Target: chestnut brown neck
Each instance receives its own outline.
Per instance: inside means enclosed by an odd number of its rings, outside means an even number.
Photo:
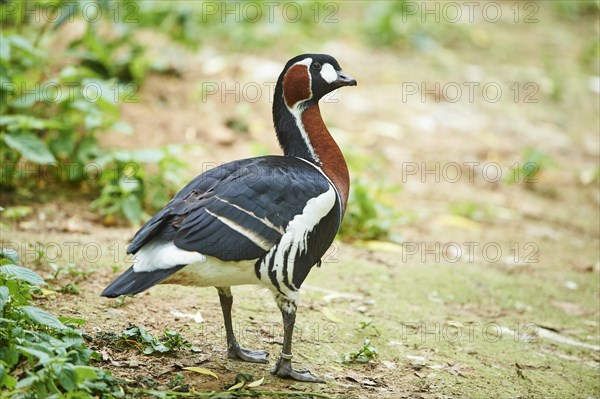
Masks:
[[[342,204],[342,212],[345,211],[350,187],[349,172],[343,155],[340,149],[329,132],[322,118],[318,103],[314,103],[303,109],[300,115],[300,120],[309,139],[309,143],[318,159],[317,163],[332,182],[340,195]]]

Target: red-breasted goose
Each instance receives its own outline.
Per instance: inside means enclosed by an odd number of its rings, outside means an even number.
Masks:
[[[349,193],[349,173],[342,153],[330,134],[321,116],[318,101],[326,94],[340,87],[357,85],[356,80],[344,74],[335,58],[324,54],[304,54],[293,58],[287,63],[276,84],[273,106],[273,119],[278,140],[284,152],[284,156],[265,156],[234,161],[214,168],[196,177],[136,233],[127,251],[134,256],[135,263],[100,294],[106,298],[139,293],[159,283],[166,283],[217,288],[223,313],[229,357],[251,362],[267,363],[268,351],[246,349],[239,344],[234,335],[231,316],[233,299],[230,286],[252,284],[264,285],[273,291],[276,302],[282,313],[284,330],[283,349],[271,373],[278,376],[308,382],[323,382],[308,371],[292,369],[292,336],[299,296],[298,290],[313,266],[320,263],[321,258],[332,243],[341,223]]]

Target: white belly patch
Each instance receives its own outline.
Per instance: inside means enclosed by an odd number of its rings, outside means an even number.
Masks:
[[[251,260],[236,262],[223,262],[216,258],[191,251],[185,251],[175,246],[173,242],[151,242],[140,249],[134,256],[134,263],[133,268],[135,272],[149,272],[167,269],[180,265],[188,265],[167,278],[163,283],[204,287],[213,286],[227,286],[251,284],[260,284],[260,280],[256,277],[254,264],[257,260]]]
[[[224,262],[212,257],[205,257],[205,261],[190,264],[172,275],[163,282],[163,284],[177,284],[190,286],[207,287],[215,286],[220,287],[251,284],[259,284],[262,282],[256,277],[254,265],[255,260],[235,262]]]

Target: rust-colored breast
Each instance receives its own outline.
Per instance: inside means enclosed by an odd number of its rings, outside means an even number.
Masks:
[[[349,192],[349,172],[345,160],[341,151],[331,135],[322,119],[318,105],[314,105],[305,109],[302,114],[302,122],[315,152],[321,162],[321,167],[323,171],[332,181],[341,197],[343,211],[345,210]]]
[[[284,99],[288,107],[292,108],[298,101],[306,100],[312,97],[310,77],[307,65],[297,64],[289,68],[284,77],[283,86]]]

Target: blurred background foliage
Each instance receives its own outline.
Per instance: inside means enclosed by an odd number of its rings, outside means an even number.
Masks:
[[[265,109],[253,120],[253,111],[267,105],[242,101],[205,102],[207,79],[237,83],[250,76],[256,83],[274,79],[287,55],[315,49],[342,55],[349,74],[359,69],[359,94],[348,90],[337,111],[348,131],[325,115],[351,169],[353,189],[339,237],[371,252],[343,265],[333,287],[343,291],[370,292],[368,305],[377,304],[386,312],[375,312],[382,335],[397,343],[398,319],[539,321],[551,329],[597,345],[598,93],[600,92],[600,0],[458,2],[459,4],[502,5],[508,19],[500,23],[453,23],[450,10],[445,19],[413,11],[415,6],[439,10],[454,1],[279,1],[276,19],[266,15],[273,1],[0,0],[0,228],[6,219],[18,228],[5,230],[5,241],[50,241],[61,234],[77,241],[85,233],[102,243],[119,236],[115,230],[78,226],[82,200],[104,225],[139,225],[166,203],[201,166],[248,155],[265,155],[275,149],[263,138],[273,136]],[[0,397],[124,397],[109,373],[89,366],[94,357],[74,328],[84,321],[58,318],[31,306],[34,298],[45,298],[41,276],[13,264],[20,261],[14,252],[0,251],[0,311],[7,328],[0,328]],[[412,346],[394,344],[385,358],[409,368],[403,351],[423,354],[423,358],[449,365],[471,364],[471,371],[457,375],[464,390],[482,386],[488,396],[503,367],[514,388],[535,396],[534,385],[550,392],[562,385],[583,393],[577,376],[597,371],[597,351],[580,359],[578,350],[569,347],[554,359],[547,355],[558,347],[471,346],[463,352],[455,344],[431,350],[423,341]],[[399,98],[403,82],[501,81],[508,88],[515,82],[536,82],[535,104],[522,99],[532,93],[522,86],[519,97],[508,91],[509,102],[456,105],[434,90],[407,104]],[[474,263],[463,258],[460,269],[432,263],[424,241],[420,261],[392,243],[418,243],[426,239],[428,244],[498,240],[511,250],[501,262]],[[463,179],[463,185],[442,184],[424,173],[446,161],[512,165],[498,182]],[[66,267],[50,263],[52,287],[77,296],[76,276],[91,273],[89,259]],[[49,219],[65,216],[66,222],[44,225],[32,207],[48,202]],[[450,386],[428,377],[401,390]],[[394,268],[402,254],[403,282],[394,283]],[[32,366],[20,382],[13,377],[25,360]],[[95,299],[98,282],[108,276],[94,273],[91,292]],[[405,162],[420,170],[409,177],[400,168]],[[369,367],[394,388],[384,369]],[[365,304],[355,308],[361,318],[371,315]],[[337,308],[349,324],[354,310]],[[35,267],[41,266],[44,252],[36,249]],[[392,265],[381,253],[388,251],[397,258]],[[135,102],[144,105],[143,112],[130,112]],[[174,125],[165,119],[189,119]],[[444,261],[457,255],[442,252]]]
[[[182,148],[175,146],[155,149],[129,150],[101,147],[98,136],[109,130],[131,135],[133,129],[121,120],[120,105],[125,102],[138,100],[136,87],[142,86],[149,74],[179,75],[178,67],[164,57],[152,55],[147,46],[136,40],[135,34],[139,29],[151,30],[194,51],[209,43],[227,48],[234,52],[250,52],[271,47],[296,46],[298,35],[303,35],[303,41],[320,40],[324,37],[344,37],[362,44],[395,51],[427,51],[435,47],[483,46],[488,38],[463,25],[430,19],[424,23],[411,10],[410,2],[400,1],[357,2],[354,8],[357,19],[351,23],[325,23],[330,19],[335,22],[338,2],[296,2],[287,12],[288,17],[297,19],[295,29],[288,29],[286,21],[267,18],[259,14],[269,9],[266,2],[229,2],[225,5],[240,17],[223,19],[214,2],[192,1],[164,1],[56,0],[32,1],[0,1],[1,38],[0,43],[0,184],[3,191],[30,198],[41,192],[59,192],[69,187],[90,198],[93,210],[103,216],[105,224],[113,224],[124,217],[131,223],[139,224],[161,207],[184,183],[179,172],[186,164],[179,155]],[[389,219],[410,219],[410,215],[398,215],[390,195],[399,189],[383,179],[369,179],[368,167],[357,157],[350,157],[350,165],[356,177],[347,217],[340,234],[350,240],[390,238]],[[600,11],[600,1],[564,1],[551,2],[555,13],[570,19],[593,17]],[[582,67],[593,73],[597,72],[600,43],[598,37],[589,37],[580,56]],[[80,23],[83,28],[77,37],[61,45],[60,26],[74,21]],[[93,12],[83,19],[81,11],[87,8],[108,17],[96,18]],[[371,174],[380,176],[381,167]]]

